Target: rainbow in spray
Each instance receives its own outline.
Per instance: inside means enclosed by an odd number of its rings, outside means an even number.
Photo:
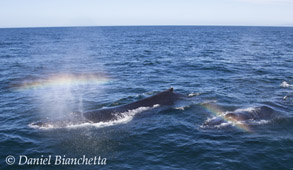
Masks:
[[[104,84],[109,82],[110,80],[109,78],[103,75],[99,74],[95,75],[96,74],[81,74],[77,75],[73,74],[60,74],[56,75],[50,76],[44,79],[40,79],[31,81],[26,81],[20,85],[16,87],[16,88],[20,90],[35,89],[49,88],[68,87],[76,86],[91,85],[99,85]]]
[[[240,131],[251,132],[251,130],[247,124],[245,124],[245,123],[232,118],[233,117],[225,117],[225,113],[223,111],[220,107],[213,104],[203,104],[202,107],[209,112],[218,117],[220,117],[227,122],[232,123],[236,128],[242,130]]]

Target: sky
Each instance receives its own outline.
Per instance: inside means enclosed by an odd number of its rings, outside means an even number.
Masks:
[[[293,0],[0,0],[0,28],[21,27],[47,27],[70,26],[117,26],[140,25],[224,25],[247,26],[293,26]]]

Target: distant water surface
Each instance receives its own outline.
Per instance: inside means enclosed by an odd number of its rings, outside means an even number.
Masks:
[[[50,169],[54,168],[71,169],[231,169],[293,169],[293,161],[293,28],[279,27],[216,27],[178,26],[150,27],[91,27],[0,29],[0,139],[1,161],[0,169]],[[35,122],[46,120],[59,121],[75,116],[72,112],[80,112],[125,104],[153,95],[174,86],[174,91],[192,97],[164,110],[147,108],[133,111],[123,120],[110,123],[90,124],[90,123],[41,128],[30,126]],[[67,157],[100,156],[107,159],[107,164],[102,166],[10,166],[5,163],[5,158],[9,155],[15,156],[17,162],[19,154],[31,157],[38,157],[52,155],[63,155]],[[278,114],[278,118],[266,121],[257,121],[244,127],[231,124],[207,128],[202,126],[205,121],[217,117],[221,113],[230,112],[239,109],[252,109],[258,106],[269,106]]]

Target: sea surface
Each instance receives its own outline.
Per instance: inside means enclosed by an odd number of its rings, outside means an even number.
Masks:
[[[179,169],[213,169],[217,170],[242,169],[293,169],[293,27],[252,27],[188,26],[134,26],[132,27],[85,27],[0,29],[0,169]],[[156,94],[170,88],[174,87],[174,92],[186,95],[185,99],[178,101],[173,105],[159,109],[161,106],[131,110],[115,121],[95,123],[70,121],[78,114],[102,108],[114,107],[133,102]],[[226,122],[216,126],[204,126],[205,122],[236,110],[251,110],[261,106],[271,107],[277,116],[267,120],[259,120],[251,122]],[[65,158],[99,157],[107,159],[104,165],[54,165],[56,155]],[[52,158],[51,165],[29,165],[21,155],[30,158]],[[39,122],[50,122],[45,126],[40,126]],[[15,157],[15,162],[11,159],[9,155]]]

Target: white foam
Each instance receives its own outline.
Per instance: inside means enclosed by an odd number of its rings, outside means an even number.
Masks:
[[[285,81],[284,81],[279,85],[282,87],[289,87],[293,86],[293,85],[291,85]]]
[[[217,103],[217,100],[207,100],[203,102],[202,101],[201,105],[205,105]]]
[[[119,113],[117,119],[115,120],[110,121],[106,122],[100,122],[96,123],[88,122],[79,122],[81,123],[73,122],[68,122],[65,124],[61,125],[57,123],[47,123],[43,124],[46,126],[41,126],[37,125],[34,123],[29,124],[28,126],[32,128],[45,130],[63,128],[75,128],[90,127],[90,126],[99,128],[104,127],[111,126],[119,124],[124,124],[130,122],[136,114],[145,111],[155,108],[159,107],[159,105],[157,104],[152,107],[139,107],[139,108],[127,111],[128,112]]]
[[[255,110],[257,108],[255,107],[247,107],[249,108],[236,109],[235,112],[251,112]]]
[[[267,124],[271,122],[270,120],[250,120],[246,122],[248,123],[246,124],[253,125],[263,125]]]
[[[224,122],[218,125],[215,125],[214,127],[219,129],[222,128],[223,128],[233,125],[231,122]]]
[[[215,125],[210,125],[206,124],[208,125],[203,124],[199,127],[202,128],[204,128],[202,129],[209,128],[215,128],[219,129],[227,127],[233,125],[232,122],[222,122],[222,123]],[[207,119],[206,123],[208,121]]]
[[[246,125],[244,126],[255,125],[263,125],[267,124],[271,122],[271,120],[253,120],[239,121],[235,121],[237,120],[233,121],[226,120],[223,122],[218,124],[212,125],[207,124],[203,124],[199,127],[204,128],[215,128],[219,129],[224,128],[231,126],[236,127],[240,125]],[[216,116],[218,117],[206,118],[208,119],[204,122],[209,122],[214,120],[215,119],[220,118],[220,116]]]
[[[200,95],[200,93],[196,93],[194,92],[189,94],[188,93],[188,97],[192,97]]]
[[[47,123],[46,122],[45,126],[40,126],[35,124],[35,122],[32,123],[31,122],[28,126],[31,128],[38,129],[46,130],[48,129],[52,129],[56,128],[53,124]]]
[[[190,107],[190,105],[186,105],[188,106],[183,106],[177,107],[174,109],[179,110],[184,110]]]
[[[185,108],[183,107],[177,107],[174,109],[179,110],[185,110]]]

